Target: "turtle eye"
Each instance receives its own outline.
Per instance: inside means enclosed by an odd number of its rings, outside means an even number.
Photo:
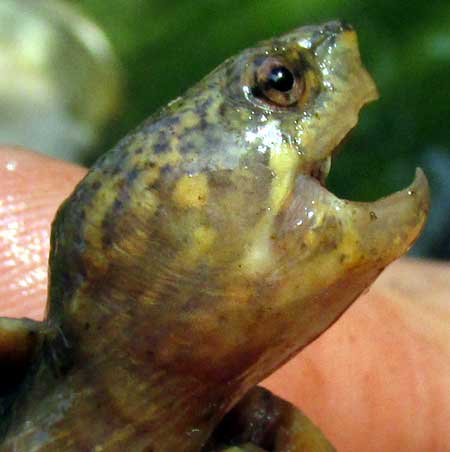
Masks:
[[[295,81],[294,75],[292,73],[289,69],[283,66],[276,67],[275,65],[269,73],[267,82],[270,88],[284,93],[290,91],[294,87]]]
[[[304,89],[304,82],[303,78],[296,75],[288,63],[279,58],[267,57],[259,66],[256,70],[255,78],[256,86],[253,91],[256,96],[271,103],[281,107],[287,107],[292,105],[299,101]]]

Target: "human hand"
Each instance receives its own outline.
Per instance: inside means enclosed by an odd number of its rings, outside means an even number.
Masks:
[[[450,265],[404,260],[392,265],[365,296],[361,297],[339,321],[291,362],[266,381],[265,385],[281,396],[295,403],[318,424],[339,451],[390,452],[447,452],[450,448]],[[57,208],[84,173],[85,169],[23,150],[0,148],[0,315],[41,319],[43,315],[47,288],[47,264],[50,224]]]

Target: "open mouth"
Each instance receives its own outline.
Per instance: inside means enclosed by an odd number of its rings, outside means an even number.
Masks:
[[[322,187],[326,188],[326,181],[328,177],[332,167],[333,163],[335,163],[339,156],[342,150],[345,150],[345,146],[348,142],[350,137],[352,134],[352,129],[346,133],[339,143],[330,151],[329,151],[327,156],[313,163],[308,174],[319,182]]]
[[[372,202],[358,202],[340,198],[330,191],[326,185],[328,176],[337,154],[341,149],[340,144],[328,152],[326,157],[311,163],[297,175],[295,188],[288,208],[284,213],[281,231],[298,231],[298,243],[302,243],[313,253],[320,253],[324,248],[329,253],[339,255],[338,262],[343,262],[350,267],[359,265],[363,262],[371,262],[383,267],[409,250],[419,236],[426,222],[429,208],[429,190],[427,178],[422,170],[418,167],[413,181],[408,187]]]

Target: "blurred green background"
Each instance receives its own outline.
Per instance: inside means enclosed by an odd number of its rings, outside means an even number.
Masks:
[[[81,147],[83,152],[70,153],[70,146],[61,146],[59,156],[87,164],[159,107],[180,94],[230,55],[260,40],[280,34],[300,25],[342,18],[352,23],[358,32],[363,60],[377,82],[382,98],[364,110],[358,127],[333,166],[329,184],[339,196],[359,200],[371,200],[401,188],[411,181],[416,166],[422,166],[430,178],[433,193],[432,214],[426,233],[415,248],[415,253],[450,260],[450,4],[449,0],[394,2],[390,0],[341,1],[335,0],[115,0],[66,0],[81,17],[71,16],[70,24],[77,20],[84,24],[77,33],[96,25],[104,45],[103,52],[91,52],[90,58],[99,65],[91,74],[83,73],[83,89],[75,90],[74,100],[84,99],[90,108],[69,107],[79,119],[83,114],[98,126]],[[71,67],[71,77],[83,70],[83,65],[61,59],[58,66]],[[28,6],[42,0],[13,0]],[[76,80],[65,84],[65,89],[73,90],[78,85]],[[85,83],[89,75],[98,81],[97,85]],[[99,114],[91,116],[97,104],[103,105]],[[60,2],[50,1],[51,10]],[[49,126],[45,133],[52,134]]]

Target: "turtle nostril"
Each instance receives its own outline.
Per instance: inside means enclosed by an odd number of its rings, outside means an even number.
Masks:
[[[324,31],[334,34],[338,34],[343,32],[346,31],[353,31],[354,29],[350,23],[345,20],[335,20],[337,21],[332,21],[325,24],[324,29]]]
[[[346,20],[342,20],[340,21],[342,29],[345,31],[354,31],[354,27],[348,22]]]

